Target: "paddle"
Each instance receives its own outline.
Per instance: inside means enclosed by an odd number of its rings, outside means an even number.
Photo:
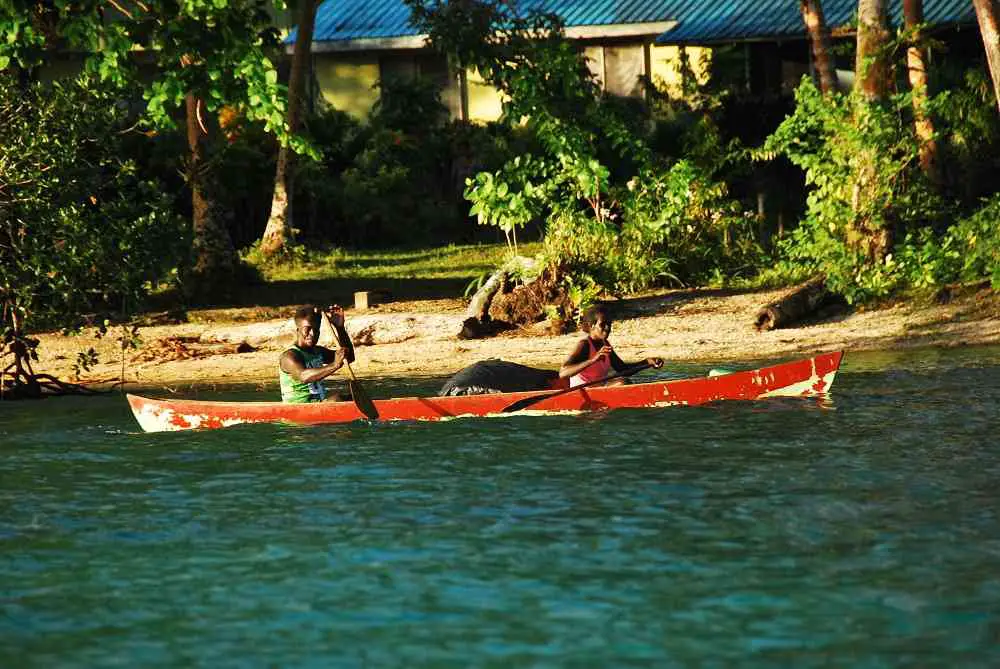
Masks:
[[[567,389],[560,390],[546,395],[528,397],[514,402],[503,409],[501,413],[511,413],[524,409],[541,401],[565,394],[577,391],[587,387],[605,383],[610,380],[627,377],[653,366],[648,362],[643,362],[628,370],[608,376],[602,379],[592,381]]]
[[[349,363],[345,357],[344,362],[351,377],[348,381],[348,386],[352,399],[360,412],[371,420],[378,420],[379,414],[374,404],[361,384],[357,379]],[[345,348],[344,344],[341,339],[339,331],[330,320],[329,316],[326,316],[328,323],[333,330],[339,346]]]

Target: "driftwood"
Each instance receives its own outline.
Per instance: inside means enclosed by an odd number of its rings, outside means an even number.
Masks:
[[[198,337],[173,336],[155,340],[145,346],[130,358],[132,363],[152,362],[164,362],[199,358],[217,355],[237,354],[255,352],[256,348],[246,342],[232,343],[225,342],[219,343],[206,343],[199,341]]]
[[[472,298],[466,312],[466,317],[475,319],[481,321],[485,320],[489,311],[490,304],[494,296],[498,291],[502,291],[508,281],[508,273],[502,269],[494,273],[477,291]]]
[[[813,278],[791,290],[780,298],[762,307],[756,314],[754,326],[758,332],[787,327],[811,315],[827,303],[833,295],[826,289],[824,276],[820,275]]]

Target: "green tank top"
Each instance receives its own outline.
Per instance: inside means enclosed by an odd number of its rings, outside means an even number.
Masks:
[[[297,380],[281,368],[279,363],[279,381],[282,401],[288,403],[303,403],[313,401],[320,401],[326,399],[326,390],[322,382],[305,383]],[[323,353],[315,350],[310,354],[296,346],[292,346],[289,350],[299,352],[306,368],[318,368],[324,365]]]

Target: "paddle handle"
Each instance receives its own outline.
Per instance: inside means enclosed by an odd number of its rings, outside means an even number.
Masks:
[[[340,348],[346,348],[343,343],[340,333],[324,310],[324,317],[333,331],[336,340]],[[352,380],[357,381],[357,379],[350,364],[351,363],[347,361],[345,353],[344,365],[345,364]],[[346,335],[346,328],[345,333]]]
[[[377,420],[379,417],[379,412],[359,381],[345,355],[344,362],[348,370],[350,377],[348,384],[352,399],[355,405],[362,414],[371,420]],[[340,332],[325,313],[326,319],[330,326],[334,330],[334,334],[340,348],[346,348],[340,334]],[[343,333],[349,338],[345,328]]]

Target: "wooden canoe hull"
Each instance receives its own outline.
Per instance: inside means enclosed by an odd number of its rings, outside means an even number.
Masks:
[[[842,352],[834,352],[762,368],[714,376],[605,387],[591,387],[542,400],[521,413],[592,411],[617,408],[660,407],[679,405],[696,405],[719,400],[755,400],[773,397],[805,397],[821,395],[829,391],[842,358]],[[293,404],[278,402],[230,402],[154,399],[128,394],[127,398],[133,412],[142,429],[149,432],[218,428],[239,424],[280,422],[305,425],[348,422],[365,419],[352,401]],[[553,391],[531,391],[512,393],[449,397],[421,397],[399,398],[374,401],[382,420],[438,420],[458,417],[500,414],[505,407],[522,398],[548,394]]]

